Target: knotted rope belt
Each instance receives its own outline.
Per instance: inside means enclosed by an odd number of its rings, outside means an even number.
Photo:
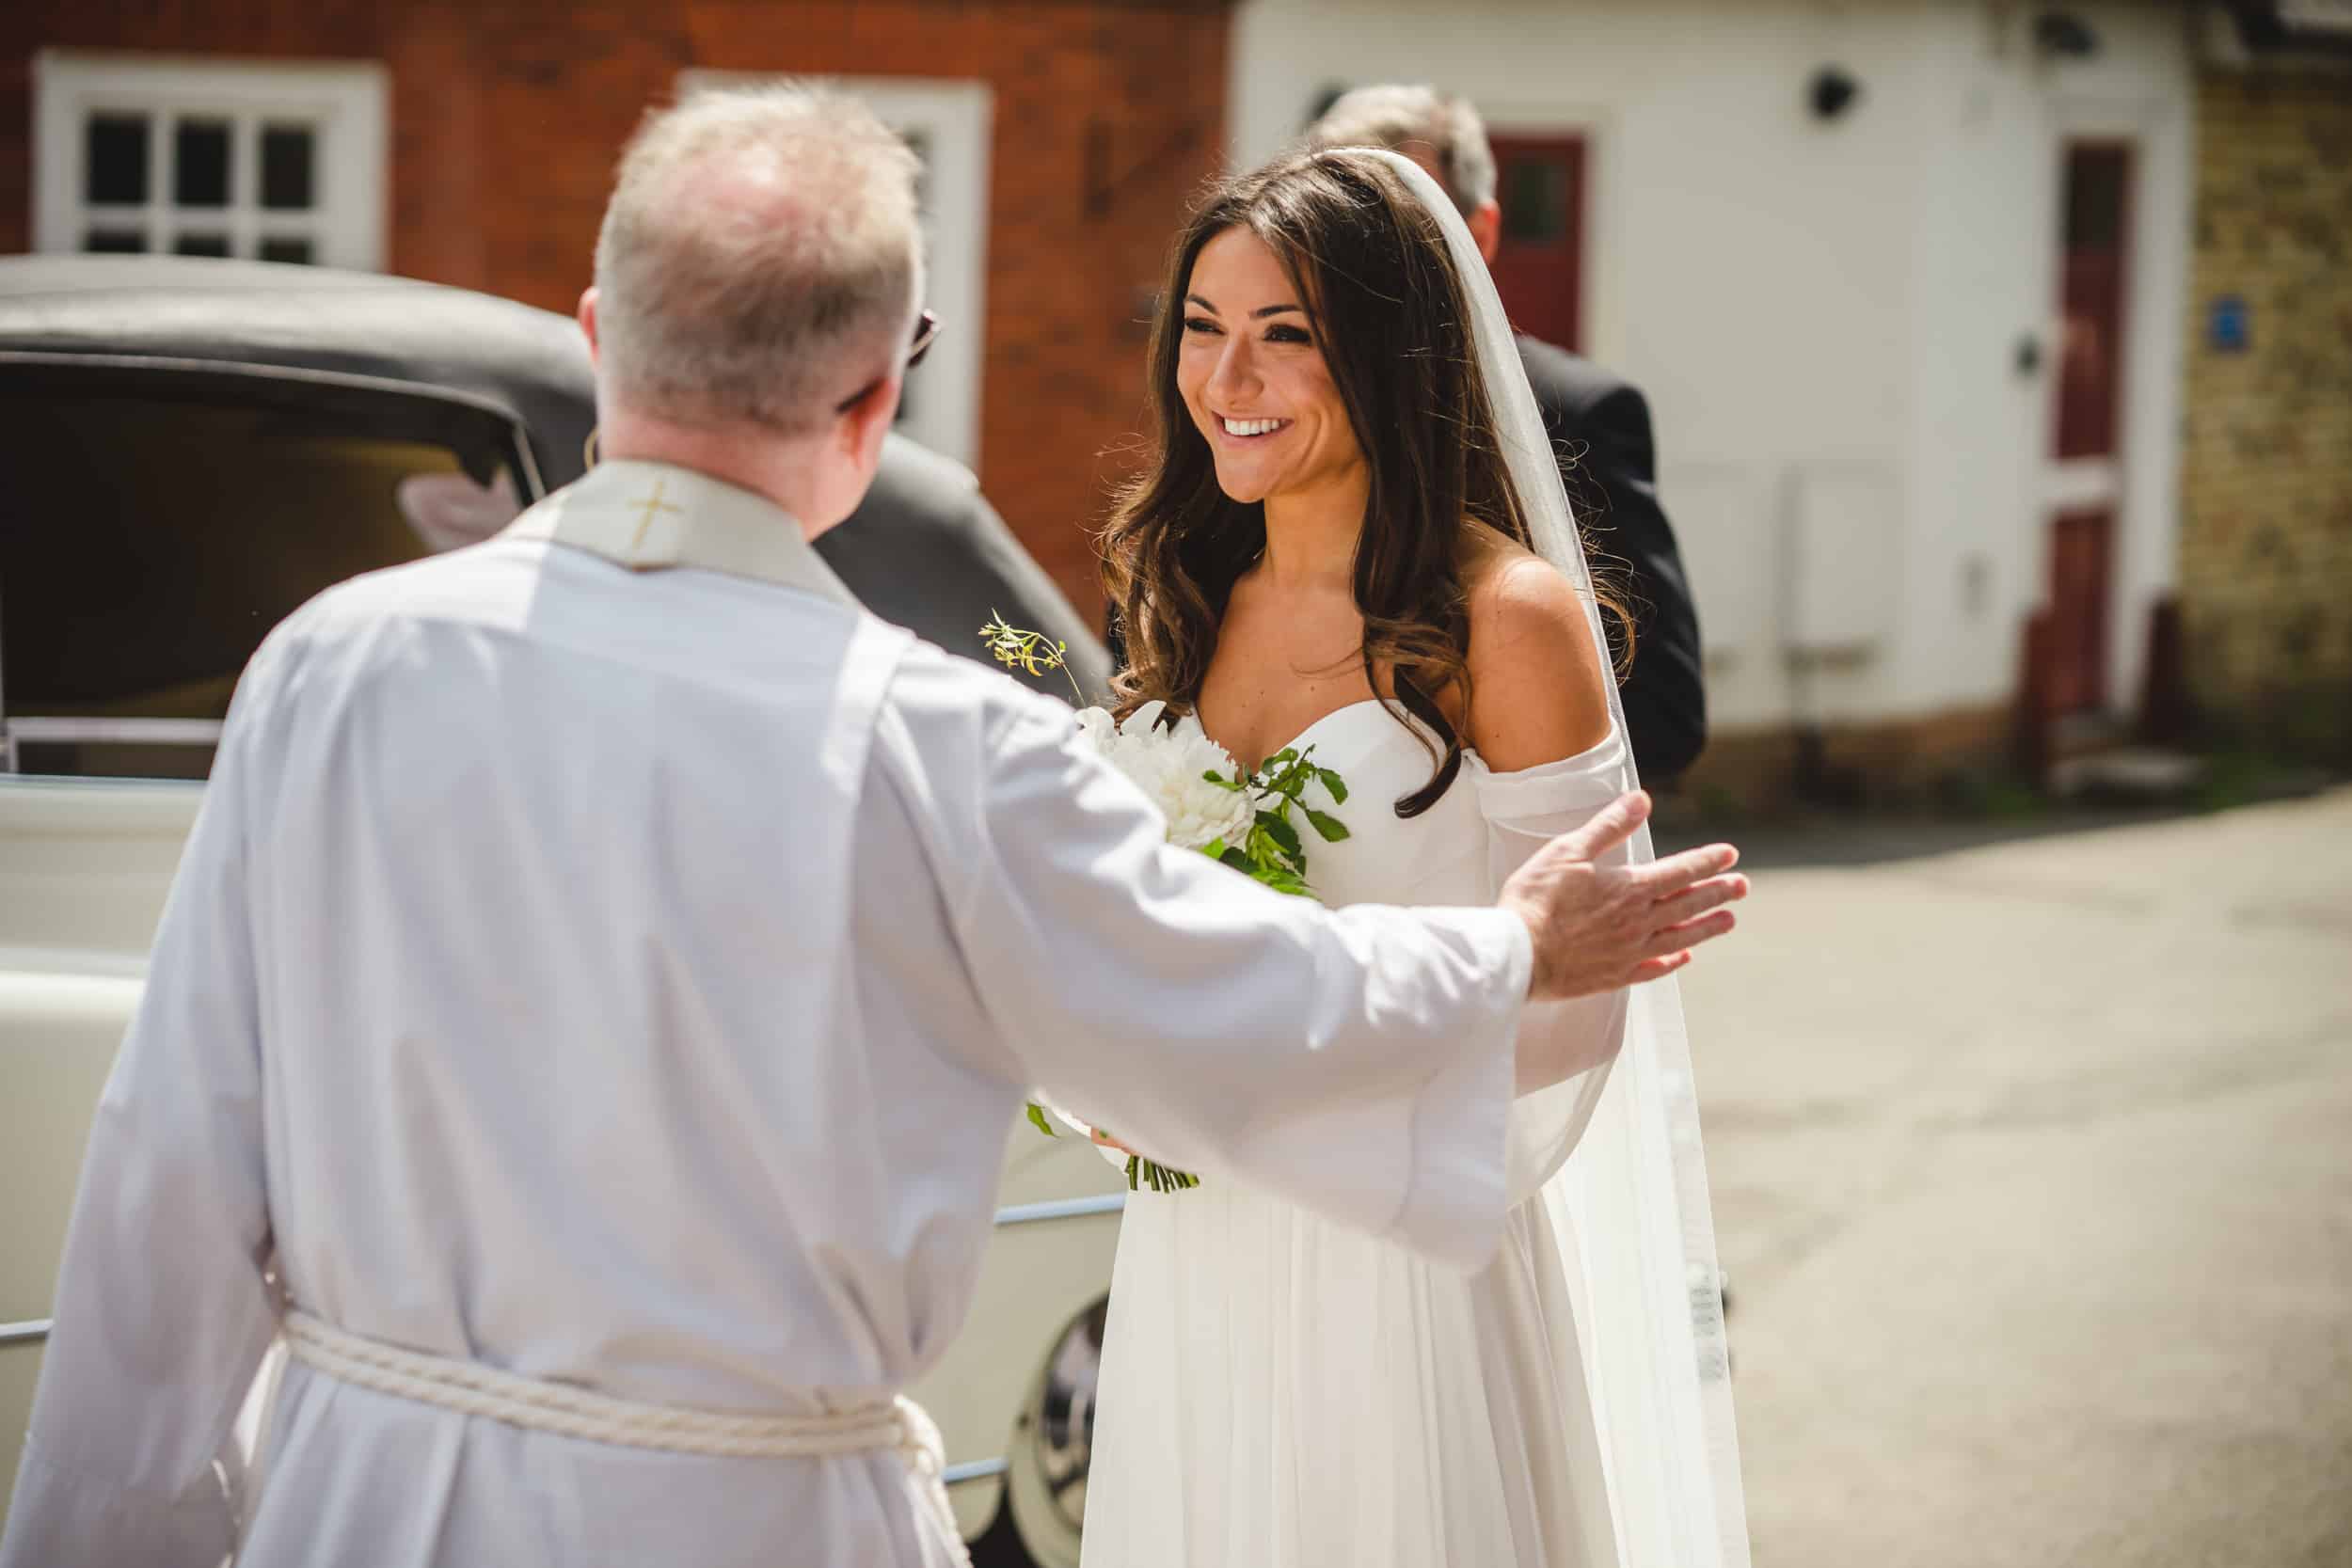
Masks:
[[[626,1447],[720,1457],[815,1458],[892,1449],[899,1454],[917,1481],[956,1560],[967,1561],[944,1479],[944,1452],[938,1429],[918,1404],[902,1396],[830,1414],[807,1416],[753,1416],[639,1402],[501,1370],[482,1364],[408,1350],[346,1332],[300,1310],[289,1310],[282,1324],[291,1358],[346,1384],[532,1430]]]

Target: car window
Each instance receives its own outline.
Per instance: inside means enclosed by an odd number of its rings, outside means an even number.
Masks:
[[[331,378],[294,379],[262,371],[0,363],[0,771],[40,774],[202,779],[238,673],[271,626],[332,582],[485,536],[516,512],[533,483],[516,425],[498,411],[463,401]]]

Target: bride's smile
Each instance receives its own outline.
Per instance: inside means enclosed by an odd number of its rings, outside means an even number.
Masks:
[[[1220,489],[1237,502],[1350,496],[1359,514],[1366,467],[1343,400],[1317,342],[1318,325],[1301,302],[1300,291],[1270,248],[1246,230],[1235,227],[1208,241],[1196,259],[1188,284],[1177,383],[1191,420],[1211,450]]]

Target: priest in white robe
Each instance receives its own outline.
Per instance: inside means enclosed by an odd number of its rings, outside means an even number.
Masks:
[[[278,627],[246,672],[154,948],[144,1002],[98,1108],[0,1568],[471,1564],[940,1564],[959,1558],[925,1420],[897,1397],[949,1343],[975,1286],[1005,1130],[1031,1085],[1088,1106],[1174,1163],[1259,1184],[1465,1267],[1488,1255],[1503,1214],[1503,1116],[1511,1092],[1581,1068],[1514,1049],[1523,1001],[1607,989],[1661,971],[1728,923],[1728,850],[1621,874],[1589,864],[1607,835],[1540,857],[1496,909],[1323,911],[1164,846],[1150,805],[1075,740],[1068,710],[865,615],[807,544],[856,503],[896,405],[919,286],[910,155],[853,103],[791,89],[706,97],[651,119],[624,160],[587,302],[608,461],[486,544],[339,586]],[[253,1486],[223,1485],[231,1420],[267,1348],[291,1345]]]

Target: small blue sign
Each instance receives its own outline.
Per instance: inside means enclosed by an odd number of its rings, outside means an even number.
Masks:
[[[2250,319],[2249,307],[2243,297],[2234,294],[2218,296],[2212,301],[2209,309],[2208,339],[2210,347],[2217,353],[2244,353],[2250,346]]]

